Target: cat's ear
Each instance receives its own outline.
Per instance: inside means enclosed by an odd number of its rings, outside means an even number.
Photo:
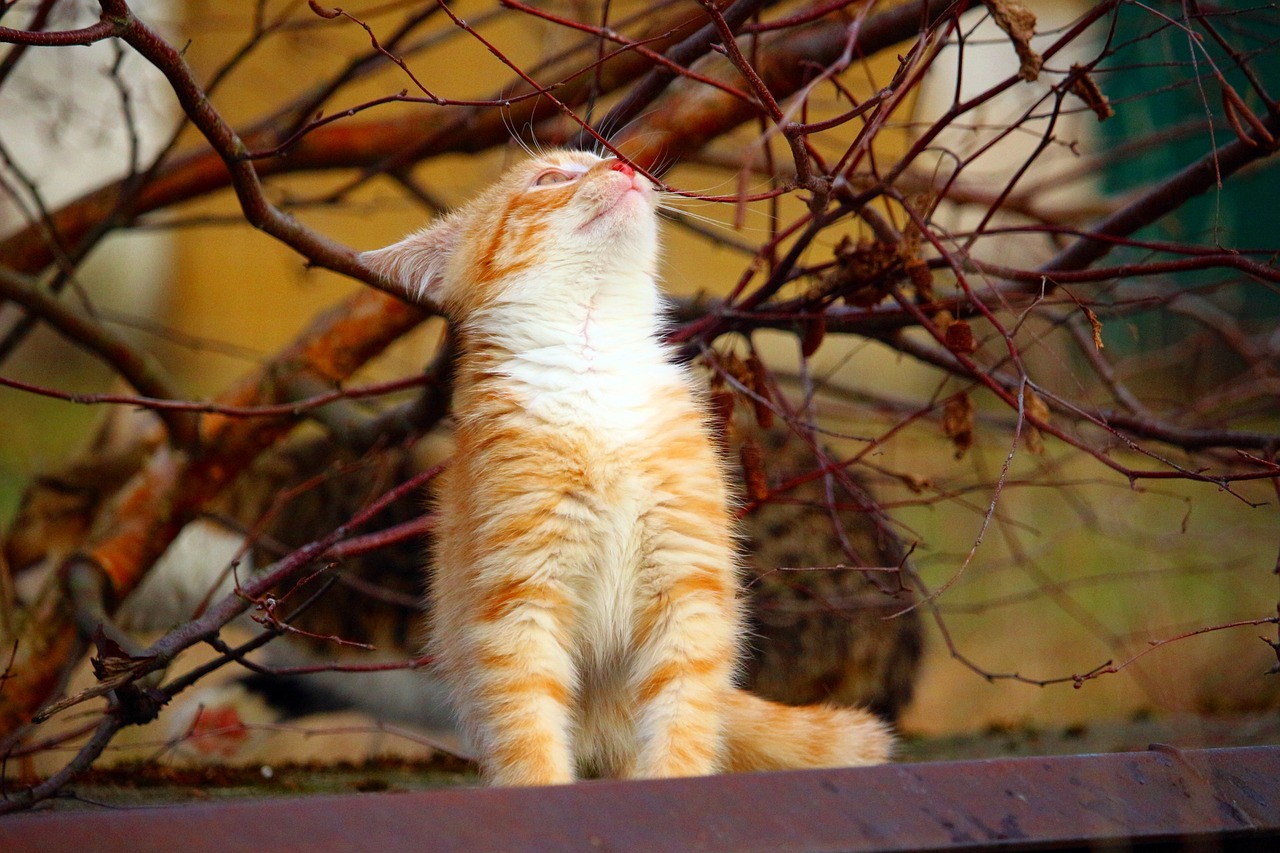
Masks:
[[[461,226],[456,218],[448,217],[385,248],[361,253],[360,260],[395,288],[399,295],[413,303],[439,306],[441,283],[450,254],[460,238]]]

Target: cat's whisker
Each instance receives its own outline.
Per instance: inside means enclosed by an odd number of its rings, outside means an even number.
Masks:
[[[758,225],[745,224],[735,225],[729,216],[719,217],[702,213],[689,209],[685,204],[697,204],[701,206],[708,206],[730,213],[723,205],[667,195],[664,199],[658,211],[661,218],[683,225],[693,222],[706,229],[727,234],[749,234],[766,235],[771,233],[770,223],[774,221],[773,215],[766,210],[758,208],[748,208],[748,217],[753,220],[763,219],[766,224]]]
[[[743,254],[750,256],[756,255],[759,251],[758,247],[749,243],[733,239],[734,230],[722,223],[711,221],[715,227],[709,227],[691,219],[686,219],[683,214],[667,212],[663,217],[669,221],[698,235],[714,244],[731,248]]]
[[[501,109],[500,112],[503,123],[507,130],[509,137],[530,159],[540,156],[540,151],[535,149],[539,144],[531,121],[527,121],[523,132],[512,123],[511,114],[508,109]],[[526,140],[526,135],[532,143]]]
[[[762,176],[752,176],[748,181],[743,181],[741,171],[726,171],[724,178],[718,182],[702,187],[696,190],[690,190],[693,199],[698,200],[700,196],[739,196],[748,197],[775,189],[776,185],[767,178]],[[703,168],[719,168],[713,166]]]
[[[628,138],[628,131],[638,125],[657,110],[650,108],[639,113],[618,126],[612,126],[613,120],[607,115],[594,125],[594,130],[603,138],[614,144]],[[595,153],[599,156],[609,156],[607,150],[600,150],[598,147]],[[648,131],[645,135],[655,135],[654,131]],[[595,145],[599,146],[598,139]]]

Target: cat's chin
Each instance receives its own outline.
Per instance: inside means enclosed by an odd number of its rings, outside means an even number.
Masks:
[[[642,184],[633,184],[621,189],[613,200],[602,206],[601,210],[577,229],[579,233],[590,234],[604,232],[606,237],[621,236],[627,231],[644,228],[648,221],[654,214],[652,199],[652,191]]]

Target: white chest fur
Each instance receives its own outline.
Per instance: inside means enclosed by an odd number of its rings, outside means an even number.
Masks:
[[[640,440],[656,409],[690,395],[686,371],[671,362],[668,349],[660,340],[659,301],[653,280],[640,273],[607,279],[564,280],[556,289],[556,299],[549,299],[545,282],[537,288],[537,297],[520,298],[520,289],[473,320],[486,344],[505,355],[495,371],[506,380],[506,391],[517,397],[527,414],[540,421],[596,433],[607,442]]]

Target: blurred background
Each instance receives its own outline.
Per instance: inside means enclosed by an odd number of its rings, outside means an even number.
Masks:
[[[1273,715],[1280,704],[1270,624],[1214,630],[1161,646],[1118,671],[1073,684],[1071,677],[1123,662],[1179,634],[1276,615],[1280,530],[1275,479],[1236,480],[1229,488],[1182,478],[1133,480],[1052,436],[1015,435],[1015,413],[979,387],[872,335],[830,334],[808,355],[794,332],[752,331],[752,343],[790,393],[812,400],[837,456],[861,454],[854,467],[890,518],[926,588],[943,591],[923,610],[927,648],[914,700],[900,722],[904,733],[935,736],[995,729],[1063,728],[1149,716]],[[1037,81],[1014,84],[941,129],[899,184],[911,197],[938,194],[938,175],[953,176],[929,218],[938,235],[991,264],[1029,271],[1054,256],[1080,229],[1235,135],[1206,67],[1222,67],[1250,103],[1249,84],[1210,38],[1189,38],[1178,4],[1124,5],[1077,33],[1072,27],[1097,3],[1026,2],[1037,19],[1032,47],[1044,52],[1060,42]],[[210,399],[267,360],[324,311],[365,285],[308,265],[297,252],[245,223],[234,194],[223,189],[149,214],[98,244],[63,294],[162,363],[187,400]],[[1216,268],[1068,287],[1098,311],[1103,354],[1121,381],[1174,423],[1276,433],[1280,428],[1280,301],[1274,285]],[[112,41],[85,47],[31,49],[0,87],[1,233],[11,234],[89,191],[139,172],[171,141],[181,114],[164,79],[140,57]],[[369,34],[351,20],[320,18],[304,4],[137,0],[136,12],[177,46],[221,113],[236,129],[250,128],[369,50]],[[311,228],[357,250],[384,246],[484,186],[523,152],[513,144],[436,156],[412,166],[412,191],[384,175],[368,180],[352,169],[281,174],[267,182],[267,196]],[[677,199],[665,231],[664,283],[683,306],[732,293],[773,226],[804,215],[805,199],[793,194],[746,204]],[[999,86],[1018,70],[1019,55],[985,6],[974,4],[876,133],[870,158],[879,173],[901,158],[957,104]],[[105,411],[8,387],[0,392],[0,525],[13,518],[29,481],[85,449]],[[1263,162],[1162,219],[1142,237],[1211,248],[1280,249],[1271,209],[1280,186],[1280,170]],[[787,147],[751,121],[670,163],[663,180],[694,195],[728,197],[769,187],[764,164],[788,161]],[[433,92],[455,99],[487,99],[513,76],[509,68],[445,17],[424,24],[408,66]],[[1102,409],[1113,392],[1067,339],[1064,319],[1034,320],[1016,306],[1000,316],[1019,330],[1022,358],[1037,381]],[[128,392],[102,362],[44,328],[4,353],[3,377],[77,393]],[[460,2],[456,9],[519,67],[534,68],[580,38],[571,30],[479,2]],[[856,60],[839,77],[843,98],[830,86],[810,92],[805,120],[836,114],[896,81],[909,41]],[[1073,424],[1100,454],[1141,469],[1230,467],[1236,450],[1169,446],[1140,436],[1135,449],[1089,425]],[[1249,58],[1248,72],[1280,92],[1280,19],[1261,11],[1244,19],[1222,13],[1219,30]],[[443,323],[432,319],[364,368],[353,384],[415,375],[435,351]],[[385,59],[323,106],[327,115],[414,86]],[[1073,65],[1090,63],[1106,52],[1093,75],[1116,113],[1105,121],[1060,88]],[[420,4],[387,1],[349,10],[384,39]],[[963,448],[944,425],[943,401],[971,389],[972,443]],[[811,255],[874,236],[867,223],[851,218],[813,242]],[[97,19],[93,4],[60,2],[47,29],[85,26]],[[393,102],[349,121],[416,115],[429,127],[443,108]],[[867,124],[853,122],[836,141],[814,136],[815,149],[836,159]],[[540,7],[581,20],[599,20],[598,4],[565,2]],[[997,364],[1003,339],[975,320],[980,355]],[[1147,245],[1119,249],[1106,264],[1141,263],[1157,254]],[[11,304],[0,307],[0,336],[9,336],[25,315]],[[5,13],[10,25],[44,4],[22,1]],[[189,125],[176,135],[178,152],[202,144]],[[608,13],[621,22],[643,7],[615,2]],[[727,334],[717,345],[741,352],[742,342]],[[907,221],[886,204],[884,213],[903,228]],[[530,124],[509,129],[527,139]]]

